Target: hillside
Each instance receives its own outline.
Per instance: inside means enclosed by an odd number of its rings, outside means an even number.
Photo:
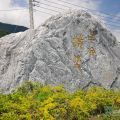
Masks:
[[[3,23],[0,22],[0,37],[2,37],[6,35],[11,33],[15,33],[27,30],[28,28],[27,27],[16,25],[18,26],[15,25]]]
[[[0,38],[6,35],[10,34],[11,33],[6,30],[0,30]]]

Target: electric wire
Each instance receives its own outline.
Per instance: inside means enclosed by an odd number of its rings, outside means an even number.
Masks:
[[[51,1],[47,0],[43,0],[53,4],[60,5],[63,7],[65,7],[70,9],[71,7],[66,5],[69,5],[67,4],[81,8],[86,8],[84,9],[88,10],[88,13],[90,11],[95,12],[93,13],[99,17],[99,18],[104,19],[104,18],[108,20],[107,21],[110,23],[104,23],[107,25],[115,26],[116,27],[120,27],[119,25],[120,19],[119,20],[119,22],[115,21],[118,19],[113,19],[112,15],[113,16],[114,15],[104,13],[102,11],[101,13],[95,10],[80,6],[81,5],[77,5],[63,0],[58,0],[60,1],[65,4],[58,3]],[[35,4],[34,7],[40,7],[38,8],[44,9],[58,13],[59,13],[61,12],[55,9],[47,8],[39,5],[41,4],[55,8],[63,10],[65,10],[65,9],[51,5],[41,2],[38,2],[36,6]],[[22,9],[14,9],[0,10],[1,12],[3,11],[10,12],[8,11],[22,10],[29,10],[26,8]],[[46,14],[53,15],[53,14],[47,12],[41,11],[37,9],[35,9],[33,10],[38,11]],[[117,17],[115,18],[119,18],[120,17]],[[104,16],[102,15],[104,14]]]
[[[40,8],[49,10],[55,12],[60,13],[60,11],[55,10],[48,8],[36,5],[35,7],[40,7]]]
[[[117,22],[113,22],[113,21],[107,20],[109,22],[109,24],[108,23],[104,23],[108,25],[115,26],[115,27],[120,27]],[[46,9],[54,12],[60,13],[61,12],[51,9],[45,7],[41,7],[41,6],[36,6],[42,8],[42,9]],[[110,23],[114,23],[114,24],[110,24]],[[100,17],[100,16],[99,17]],[[115,23],[116,23],[116,24]]]
[[[59,7],[53,6],[52,5],[40,2],[39,4],[41,4],[52,7],[62,10],[66,10]]]
[[[103,14],[111,16],[118,18],[119,18],[120,21],[120,17],[117,17],[111,14],[106,13],[102,12],[98,12],[98,11],[94,9],[90,9],[79,5],[75,4],[62,0],[56,0],[58,1],[62,1],[60,2],[66,3],[70,5],[77,6],[75,7],[80,7],[85,9],[97,12]]]
[[[42,11],[38,10],[39,9],[35,9],[33,10],[39,12],[44,13],[49,15],[53,15],[53,14]]]
[[[98,12],[97,10],[94,10],[87,8],[76,5],[75,5],[71,3],[68,4],[81,8],[83,8],[89,11],[87,12],[91,12],[90,11],[94,12],[94,14],[99,16],[108,18],[113,19],[113,17],[108,14]],[[48,2],[51,3],[58,5],[62,5],[60,6],[66,7],[70,9],[72,7],[68,6],[54,2],[47,0],[43,0]],[[120,19],[116,19],[114,20],[120,22]],[[64,1],[62,0],[58,0],[62,2]],[[65,3],[69,3],[67,2],[65,1]],[[116,17],[115,15],[114,17]],[[40,3],[39,2],[39,4],[40,4]],[[105,15],[106,15],[106,16],[105,17]]]
[[[119,21],[118,23],[113,20],[109,19],[108,21],[108,18],[104,16],[99,15],[99,16],[100,17],[104,19],[105,18],[107,18],[107,21],[111,23],[118,24],[119,23],[120,25]],[[55,6],[47,5],[49,4],[40,3],[45,5],[48,6],[53,7]],[[59,8],[59,9],[64,10],[66,9]],[[97,15],[96,13],[94,14],[98,16],[98,14]],[[59,7],[54,7],[57,8]],[[48,8],[43,8],[46,9]],[[54,11],[57,12],[59,11]],[[38,7],[38,6],[37,5],[37,7]],[[40,6],[39,5],[39,7],[40,7]],[[41,6],[41,8],[42,8],[42,7]]]

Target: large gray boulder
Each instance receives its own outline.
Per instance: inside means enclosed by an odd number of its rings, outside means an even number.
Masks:
[[[95,85],[102,86],[109,89],[111,88],[116,89],[120,89],[120,46],[113,35],[104,27],[93,17],[88,13],[84,11],[70,11],[63,14],[56,15],[50,18],[43,24],[33,31],[29,30],[24,32],[15,34],[11,34],[0,39],[0,86],[1,92],[6,93],[11,92],[11,90],[21,85],[24,81],[29,80],[34,81],[38,81],[44,85],[48,84],[55,85],[64,84],[65,88],[71,91],[73,91],[79,88],[85,89],[91,86]]]

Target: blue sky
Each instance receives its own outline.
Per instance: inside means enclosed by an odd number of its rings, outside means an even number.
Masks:
[[[101,11],[104,12],[111,14],[116,14],[120,13],[120,0],[99,0],[102,1],[100,7]]]
[[[120,20],[119,21],[117,20],[116,22],[115,17],[112,16],[115,16],[120,19],[120,5],[120,0],[62,0],[65,1],[75,4],[85,7],[89,9],[94,9],[99,12],[114,15],[108,17],[112,17],[111,18],[107,18],[108,16],[107,17],[103,18],[105,17],[99,19],[106,23],[105,26],[106,24],[108,28],[113,31],[114,28],[114,30],[116,35],[120,37]],[[43,22],[49,17],[50,17],[49,15],[41,13],[37,14],[35,11],[34,15],[35,21],[35,26],[37,26]],[[11,0],[12,6],[13,6],[22,7],[20,8],[28,7],[28,0]],[[46,9],[37,8],[40,10],[44,12],[55,14],[55,13]],[[49,4],[53,5],[53,4],[48,2],[45,0],[38,0],[36,1],[40,1],[40,2]],[[52,2],[54,2],[52,1],[62,4],[60,3],[63,3],[58,0],[47,0]],[[50,6],[46,6],[42,5],[41,6],[49,8],[48,7]],[[74,8],[76,7],[72,6],[70,7]],[[51,8],[55,10],[57,9],[55,8]],[[58,6],[56,5],[56,7],[60,7]],[[93,14],[95,14],[94,11]],[[39,24],[38,22],[39,19]],[[28,17],[27,19],[29,19]],[[66,6],[66,3],[65,4]]]
[[[101,2],[101,3],[99,7],[101,12],[112,14],[116,14],[120,13],[120,0],[95,0]],[[21,6],[22,7],[26,7],[27,5],[27,4],[26,0],[12,0],[12,4],[15,5]]]
[[[120,0],[102,0],[100,7],[100,11],[105,12],[103,13],[111,14],[111,15],[119,17],[119,18],[116,19],[119,19],[119,20],[116,21],[116,20],[115,21],[113,16],[111,19],[110,18],[108,19],[107,17],[106,22],[111,25],[109,25],[112,31],[112,29],[118,30],[116,29],[120,29],[120,5]],[[118,33],[119,35],[120,33],[120,32]]]
[[[111,14],[115,14],[120,13],[120,0],[95,0],[101,2],[100,6],[99,7],[101,12],[103,12]],[[17,5],[22,7],[26,7],[27,5],[27,4],[26,0],[12,0],[12,4]]]
[[[113,31],[118,38],[120,38],[120,4],[120,0],[61,0],[64,1],[79,5],[89,9],[93,9],[97,11],[105,13],[114,15],[114,17],[110,18],[109,19],[104,17],[102,19],[100,16],[96,16],[99,20],[104,22],[106,26],[106,24],[110,24],[117,25],[117,27],[110,25],[107,26],[109,29]],[[53,6],[62,8],[62,10],[60,10],[56,8],[50,8],[50,6],[46,6],[42,4],[39,5],[47,9],[38,8],[34,8],[39,10],[43,12],[34,12],[34,19],[35,27],[37,27],[52,15],[42,13],[45,12],[55,15],[56,14],[58,14],[58,12],[56,13],[52,11],[48,10],[49,9],[47,8],[56,10],[60,12],[64,11],[64,9],[67,9],[63,6],[56,5],[51,3],[54,2],[58,4],[62,4],[70,6],[70,8],[76,9],[80,9],[80,7],[77,7],[69,5],[65,3],[60,2],[60,0],[47,0],[51,2],[47,2],[46,0],[36,0]],[[0,12],[0,22],[4,22],[14,24],[23,25],[27,27],[29,27],[29,11],[24,9],[24,10],[13,11],[9,12],[4,11]],[[28,7],[28,0],[0,0],[0,8],[1,10],[18,9],[22,9],[26,7]],[[119,16],[119,21],[115,21],[116,17],[118,18]],[[94,14],[96,13],[92,12],[94,16]],[[88,11],[89,13],[89,10]],[[116,23],[113,23],[114,22]]]
[[[114,18],[113,16],[117,16],[117,18],[118,16],[120,20],[120,18],[120,0],[99,0],[102,1],[100,5],[100,12],[101,12],[112,15],[111,17],[113,17],[113,19],[110,20],[110,18],[105,20],[110,24],[116,24],[114,25],[119,24],[120,27],[120,21],[116,20],[118,21],[115,21]],[[113,22],[114,22],[116,23],[108,22],[112,20],[113,20]],[[112,28],[114,27],[112,26],[111,26]]]
[[[120,0],[96,0],[97,1],[98,1],[102,4],[99,4],[99,11],[105,13],[111,14],[115,15],[120,13]],[[23,7],[27,7],[28,4],[27,4],[26,0],[12,0],[12,5],[20,6]],[[82,1],[80,0],[78,0],[80,1]],[[94,0],[92,0],[94,1],[96,1]],[[85,0],[82,0],[83,1]]]
[[[14,6],[15,5],[23,7],[26,7],[27,5],[27,4],[26,0],[12,0],[12,5]]]
[[[99,7],[98,11],[102,13],[110,14],[116,16],[114,15],[120,14],[120,0],[91,0],[91,1],[95,2],[93,1],[98,1],[100,3],[98,9]],[[83,1],[90,1],[90,0],[81,0]],[[23,3],[22,5],[24,6],[26,4]],[[22,1],[20,0],[15,0],[18,1]],[[68,0],[67,0],[68,2],[70,1]],[[22,0],[24,1],[26,0]],[[72,1],[74,0],[70,0]],[[82,1],[80,0],[78,0],[80,1]],[[107,18],[106,20],[108,20]],[[120,15],[119,16],[120,18]]]

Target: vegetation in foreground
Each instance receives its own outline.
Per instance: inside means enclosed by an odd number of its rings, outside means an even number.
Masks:
[[[86,91],[84,90],[77,90],[76,92],[72,93],[67,92],[62,86],[51,87],[49,86],[42,86],[41,84],[37,83],[33,83],[29,81],[28,81],[14,93],[6,95],[0,94],[0,120],[120,120],[120,91],[117,91],[107,90],[103,88],[99,87],[93,87]]]

